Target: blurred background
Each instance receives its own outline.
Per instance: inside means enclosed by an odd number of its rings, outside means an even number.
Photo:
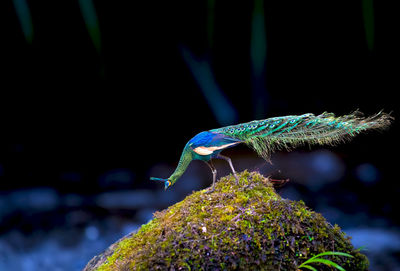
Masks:
[[[151,219],[153,213],[181,200],[192,191],[205,188],[211,184],[211,171],[200,161],[193,162],[183,177],[168,191],[164,193],[162,184],[149,182],[149,176],[168,177],[177,165],[181,151],[188,140],[200,131],[257,119],[294,114],[332,112],[341,115],[358,109],[368,115],[383,110],[398,115],[398,13],[391,3],[370,0],[350,1],[133,1],[105,1],[89,0],[53,1],[7,0],[0,3],[1,50],[0,55],[0,270],[81,270],[89,260],[117,240]],[[290,178],[290,182],[278,191],[284,198],[303,201],[353,237],[352,243],[367,254],[371,262],[371,270],[399,270],[400,242],[400,217],[396,209],[400,187],[396,175],[399,129],[396,121],[388,131],[362,134],[349,143],[334,147],[304,147],[291,152],[277,152],[272,157],[272,164],[267,163],[244,145],[225,151],[238,171],[253,170],[278,178]],[[225,161],[215,161],[219,176],[230,173]]]

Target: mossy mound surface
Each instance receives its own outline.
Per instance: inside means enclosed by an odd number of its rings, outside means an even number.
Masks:
[[[160,212],[154,213],[154,219],[141,227],[138,231],[123,238],[114,244],[103,253],[90,261],[84,270],[275,270],[296,270],[299,265],[307,259],[319,253],[327,251],[336,251],[350,253],[355,258],[339,257],[326,257],[348,270],[368,270],[368,259],[352,246],[349,240],[337,225],[332,226],[319,214],[308,209],[303,202],[291,201],[280,197],[275,191],[268,179],[255,172],[245,172],[239,173],[240,185],[236,186],[234,176],[229,176],[219,179],[214,192],[208,193],[204,190],[193,193],[180,202]],[[334,270],[326,265],[314,265],[319,270]]]

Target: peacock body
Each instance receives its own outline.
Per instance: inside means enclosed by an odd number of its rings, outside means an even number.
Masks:
[[[205,131],[198,134],[188,141],[183,151],[177,167],[173,174],[168,179],[150,178],[153,180],[163,181],[166,189],[177,181],[185,171],[192,160],[201,160],[207,162],[213,173],[213,181],[212,192],[216,178],[216,170],[211,161],[216,158],[225,159],[229,164],[235,177],[236,175],[230,158],[219,154],[223,150],[241,143],[246,144],[253,148],[258,154],[268,161],[272,152],[281,149],[285,149],[289,150],[298,146],[306,144],[325,144],[334,145],[347,140],[364,131],[372,129],[384,129],[389,126],[393,118],[388,114],[381,112],[375,115],[365,118],[361,112],[356,111],[351,114],[337,117],[332,113],[325,112],[316,116],[313,114],[293,115],[281,117],[277,117],[261,120],[256,120],[249,122]]]

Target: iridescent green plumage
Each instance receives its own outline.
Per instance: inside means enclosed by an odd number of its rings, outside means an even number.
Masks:
[[[210,130],[212,132],[221,133],[241,140],[252,147],[258,154],[268,161],[272,151],[279,149],[291,149],[304,144],[326,144],[333,145],[349,139],[361,132],[370,129],[383,129],[389,126],[392,119],[391,115],[381,112],[369,117],[364,117],[361,112],[356,111],[351,114],[337,117],[332,113],[325,112],[319,115],[307,114],[296,116],[275,117],[263,120],[258,120],[236,125]]]
[[[152,178],[152,180],[161,181],[165,183],[165,189],[174,184],[182,175],[192,160],[201,160],[207,162],[211,169],[213,174],[213,188],[216,178],[216,170],[210,159],[218,158],[226,160],[229,164],[235,176],[236,174],[230,159],[220,154],[221,150],[244,143],[250,146],[261,156],[268,161],[272,151],[279,149],[291,149],[304,144],[328,144],[333,145],[350,139],[354,136],[363,131],[371,129],[383,129],[389,126],[393,118],[388,114],[381,112],[375,115],[365,118],[361,112],[356,111],[348,115],[336,117],[333,113],[326,112],[316,116],[313,114],[296,115],[281,117],[277,117],[261,120],[257,120],[246,123],[219,128],[199,133],[187,143],[182,153],[181,158],[175,171],[168,179]]]

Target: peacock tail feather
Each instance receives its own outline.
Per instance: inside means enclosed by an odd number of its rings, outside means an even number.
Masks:
[[[325,144],[334,145],[350,139],[361,132],[371,129],[384,129],[388,127],[393,119],[392,115],[381,112],[369,117],[365,117],[361,112],[356,111],[351,114],[337,117],[332,113],[325,112],[319,115],[309,114],[278,117],[261,120],[257,120],[241,124],[229,126],[211,130],[209,132],[219,133],[242,141],[253,148],[257,153],[268,161],[271,153],[276,150],[283,149],[291,149],[304,144]]]

